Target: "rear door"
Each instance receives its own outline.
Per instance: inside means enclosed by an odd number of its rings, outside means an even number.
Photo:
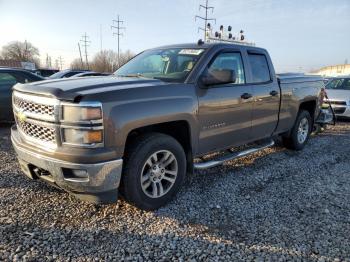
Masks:
[[[12,94],[12,86],[16,84],[17,82],[16,78],[9,73],[5,72],[0,72],[0,120],[4,120],[9,121],[13,120],[12,104],[11,100]]]
[[[208,70],[218,70],[227,69],[234,70],[236,74],[236,78],[234,82],[225,84],[210,86],[206,89],[198,89],[199,111],[198,117],[200,127],[199,134],[199,153],[205,153],[211,151],[215,151],[239,144],[243,144],[250,140],[251,132],[251,123],[252,101],[251,95],[252,87],[246,84],[245,72],[241,52],[238,50],[225,50],[216,54],[207,67]]]
[[[267,55],[263,52],[255,51],[248,51],[247,55],[249,67],[250,69],[249,82],[251,86],[254,100],[252,111],[252,139],[255,140],[268,137],[273,133],[277,125],[278,121],[280,102],[280,89],[271,62]]]

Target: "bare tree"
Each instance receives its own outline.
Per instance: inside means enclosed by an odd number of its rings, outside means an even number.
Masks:
[[[86,65],[84,63],[83,65],[80,58],[76,58],[71,62],[70,67],[72,69],[85,69],[83,70],[87,69]]]
[[[111,50],[103,50],[101,51],[95,55],[91,63],[91,68],[93,71],[100,72],[113,72],[115,67],[116,67],[117,61],[117,53]]]
[[[90,63],[90,69],[97,72],[106,72],[111,73],[117,70],[118,68],[118,57],[117,53],[112,50],[103,50],[95,54],[95,55]],[[125,52],[120,53],[120,65],[124,64],[131,59],[134,55],[130,50],[128,50]],[[86,69],[86,65],[82,66],[81,63],[80,59],[77,58],[72,61],[71,65],[71,69]]]
[[[95,55],[92,60],[89,64],[91,70],[98,72],[101,72],[112,73],[118,69],[118,57],[117,53],[112,50],[103,50],[95,54]],[[127,52],[121,52],[120,55],[120,65],[122,65],[129,61],[134,55],[130,50],[125,51]],[[70,68],[73,69],[87,69],[86,64],[82,65],[81,62],[81,58],[77,58],[72,61]]]
[[[13,41],[4,46],[3,46],[1,54],[3,58],[3,59],[27,62],[32,62],[39,66],[40,63],[39,54],[39,50],[29,42],[25,41],[26,42],[14,41]]]

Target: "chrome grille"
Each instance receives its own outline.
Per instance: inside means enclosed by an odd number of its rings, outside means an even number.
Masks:
[[[57,142],[60,136],[57,126],[58,113],[56,112],[59,107],[59,101],[53,98],[40,96],[14,91],[12,100],[13,104],[13,109],[17,127],[23,139],[33,144],[52,149],[57,147]]]
[[[13,101],[14,104],[18,109],[23,111],[32,113],[37,114],[52,116],[54,116],[54,105],[48,105],[37,103],[35,103],[31,101],[26,100],[17,96],[14,96]]]
[[[19,121],[16,116],[16,121],[17,125],[21,132],[30,137],[34,139],[40,140],[40,141],[49,143],[56,144],[56,131],[54,127],[48,127],[25,121]]]

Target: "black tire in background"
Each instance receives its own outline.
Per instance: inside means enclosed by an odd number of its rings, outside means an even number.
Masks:
[[[138,137],[133,142],[127,149],[125,159],[121,184],[121,192],[125,199],[125,200],[139,208],[145,210],[154,210],[159,208],[169,202],[180,189],[186,174],[186,158],[184,150],[178,141],[172,137],[164,134],[156,133],[152,133]],[[174,182],[168,182],[173,184],[166,190],[164,185],[163,190],[164,195],[160,196],[152,196],[153,185],[149,186],[148,191],[142,186],[143,177],[147,177],[144,173],[149,173],[154,171],[149,164],[150,157],[153,167],[158,168],[157,162],[151,157],[155,154],[160,158],[158,162],[161,163],[161,160],[166,157],[165,155],[170,153],[175,159],[171,164],[174,168],[176,165],[177,174],[173,178]],[[159,181],[158,180],[156,190],[158,194],[160,190],[158,186]],[[147,167],[150,171],[148,172],[143,171]],[[168,181],[162,180],[165,185]],[[161,174],[161,168],[157,174]]]
[[[305,110],[304,110],[299,111],[299,112],[293,127],[288,136],[283,136],[282,139],[283,143],[286,148],[292,149],[297,151],[302,150],[308,141],[313,127],[313,122],[312,120],[309,112]],[[308,127],[307,130],[303,129],[303,123],[307,123]],[[304,134],[304,139],[300,139],[301,137],[301,133]]]

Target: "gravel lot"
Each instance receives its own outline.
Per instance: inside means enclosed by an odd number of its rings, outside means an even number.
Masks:
[[[9,127],[0,127],[0,261],[42,261],[57,260],[61,261],[126,260],[146,261],[150,260],[165,261],[173,260],[236,261],[242,260],[265,261],[305,260],[312,261],[350,261],[350,121],[330,128],[320,135],[311,139],[307,147],[301,152],[288,151],[278,146],[208,171],[197,172],[188,178],[184,187],[176,199],[167,206],[155,212],[143,212],[120,200],[118,204],[106,206],[96,206],[78,201],[64,192],[46,185],[41,182],[31,181],[21,174],[9,138]]]

